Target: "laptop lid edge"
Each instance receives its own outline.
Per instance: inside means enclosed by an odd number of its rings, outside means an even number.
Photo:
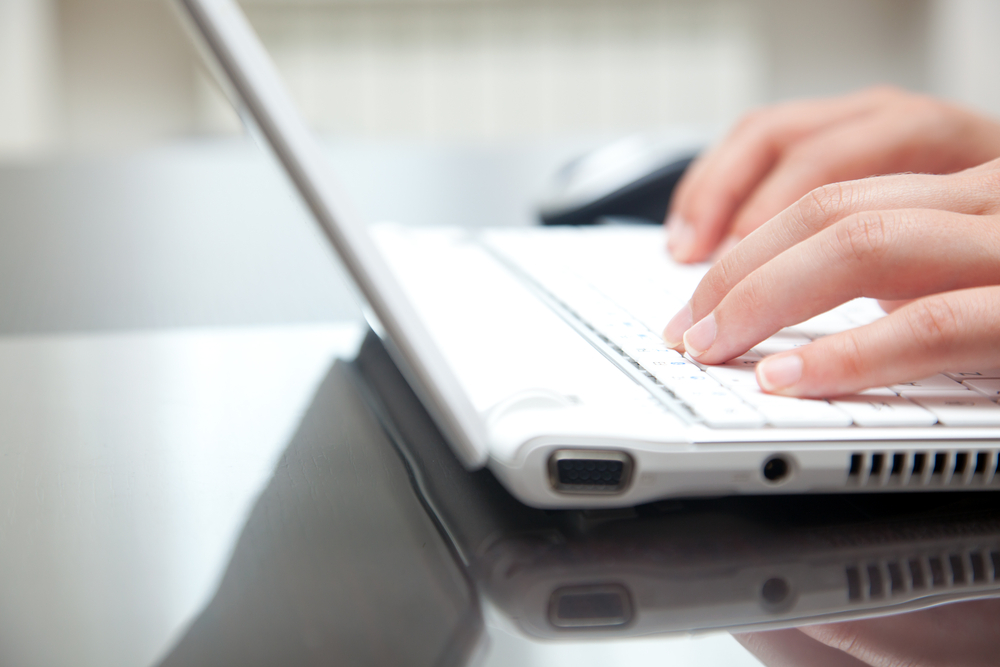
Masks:
[[[247,112],[278,159],[386,333],[394,360],[449,441],[466,468],[482,467],[489,458],[485,425],[393,276],[358,217],[346,205],[317,142],[295,108],[271,60],[239,7],[231,0],[178,0]]]

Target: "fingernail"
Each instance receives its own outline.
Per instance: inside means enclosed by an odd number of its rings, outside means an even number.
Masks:
[[[691,304],[688,303],[674,315],[665,328],[662,335],[665,342],[671,348],[676,348],[682,344],[685,332],[690,329],[693,323],[693,316]]]
[[[668,240],[667,246],[668,250],[675,260],[680,261],[685,261],[690,255],[691,250],[694,243],[694,229],[688,222],[676,214],[671,214],[667,220]]]
[[[683,339],[686,350],[692,357],[699,357],[710,348],[715,339],[717,331],[716,322],[713,312],[692,327],[684,334]]]
[[[758,363],[756,369],[758,382],[763,389],[769,392],[775,392],[787,389],[798,383],[802,376],[803,364],[801,357],[795,354],[768,358]]]

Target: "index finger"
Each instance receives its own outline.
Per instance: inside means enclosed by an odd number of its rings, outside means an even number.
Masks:
[[[707,272],[687,304],[669,322],[663,333],[663,338],[670,347],[682,345],[684,334],[691,326],[712,311],[732,289],[754,271],[778,255],[842,219],[861,212],[910,208],[949,210],[961,213],[978,213],[989,204],[987,188],[954,188],[954,182],[963,175],[941,176],[908,174],[874,178],[828,185],[814,190],[751,234],[728,253]]]
[[[733,220],[736,213],[770,171],[788,146],[822,128],[872,111],[888,92],[874,89],[836,99],[797,101],[751,113],[719,144],[694,163],[677,186],[667,223],[671,232],[667,245],[677,261],[689,262],[704,259],[717,244]]]

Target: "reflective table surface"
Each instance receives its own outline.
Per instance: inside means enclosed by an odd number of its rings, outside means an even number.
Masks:
[[[278,185],[261,215],[260,193],[218,175],[200,159],[208,187],[195,198],[172,170],[173,215],[196,214],[203,225],[143,226],[164,213],[132,207],[132,221],[105,198],[97,202],[116,214],[101,217],[90,242],[42,241],[73,221],[71,199],[31,203],[18,196],[45,190],[45,180],[0,173],[7,206],[0,215],[0,253],[21,267],[6,265],[0,307],[0,665],[759,665],[770,665],[995,664],[1000,582],[1000,496],[958,493],[677,500],[616,511],[542,511],[520,505],[486,471],[463,471],[373,335],[359,322],[336,267],[326,265],[306,219]],[[476,157],[497,174],[524,164]],[[159,242],[160,265],[132,265]],[[215,197],[235,192],[248,200],[230,211]],[[249,218],[239,254],[227,240]],[[41,253],[32,265],[28,251],[56,247],[60,261]],[[285,239],[271,215],[299,230]],[[456,203],[449,223],[475,212]],[[508,206],[529,209],[527,188]],[[194,234],[204,246],[195,253],[181,241]],[[134,244],[107,245],[130,230]],[[404,197],[395,204],[401,212],[418,199]],[[331,282],[307,289],[316,277]]]
[[[374,336],[358,325],[311,326],[21,337],[0,341],[3,434],[0,635],[4,665],[112,665],[335,664],[386,665],[630,664],[759,665],[728,632],[758,631],[741,639],[780,637],[785,628],[848,621],[876,630],[888,620],[908,626],[947,609],[950,623],[972,631],[995,616],[1000,582],[1000,503],[990,494],[949,494],[677,500],[615,511],[540,511],[518,504],[487,471],[463,471]],[[769,664],[822,664],[806,658]]]

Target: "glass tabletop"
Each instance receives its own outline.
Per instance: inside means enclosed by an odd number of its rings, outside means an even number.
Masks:
[[[2,450],[0,648],[4,664],[145,665],[293,664],[522,665],[638,664],[739,665],[770,664],[857,664],[822,657],[837,642],[898,659],[940,656],[960,665],[991,655],[1000,569],[1000,504],[995,494],[961,493],[677,500],[615,511],[543,511],[524,506],[507,494],[489,472],[462,469],[374,336],[354,324],[9,337],[0,340]]]
[[[541,511],[520,504],[486,471],[467,472],[460,466],[372,333],[355,360],[333,364],[247,521],[216,593],[161,664],[294,662],[298,664],[662,664],[759,664],[729,633],[774,665],[773,656],[801,650],[795,642],[810,638],[793,628],[868,628],[882,652],[931,651],[936,637],[916,632],[930,615],[948,614],[952,623],[993,611],[1000,582],[1000,505],[990,493],[678,500],[612,511]],[[900,637],[911,625],[915,636],[902,643]],[[797,664],[816,664],[798,653]]]

